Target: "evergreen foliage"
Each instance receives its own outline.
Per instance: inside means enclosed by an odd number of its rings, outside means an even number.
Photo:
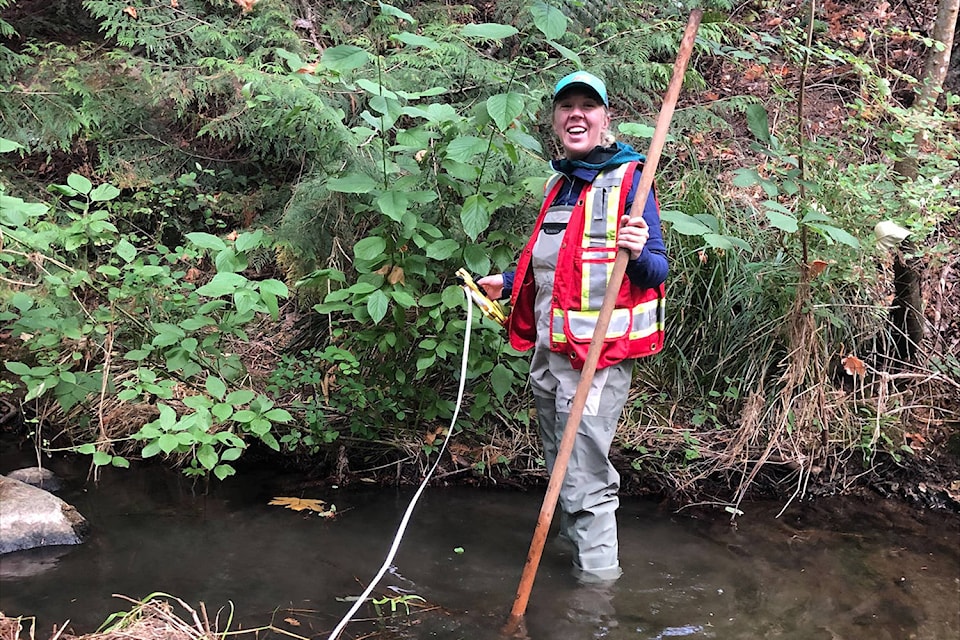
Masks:
[[[673,64],[686,9],[649,2],[506,2],[484,7],[436,2],[367,3],[189,0],[133,8],[118,0],[85,0],[82,6],[101,31],[97,41],[0,44],[0,70],[13,80],[3,85],[0,230],[6,239],[0,277],[13,285],[0,296],[4,323],[39,338],[13,367],[33,403],[53,397],[61,411],[142,403],[159,413],[133,436],[141,455],[168,454],[192,472],[226,476],[249,441],[312,455],[339,441],[431,454],[421,435],[449,417],[463,333],[462,294],[452,275],[461,265],[478,275],[509,268],[535,215],[555,144],[548,123],[552,83],[570,70],[585,66],[607,77],[617,126],[641,151]],[[885,113],[883,125],[851,118],[845,139],[801,145],[780,125],[774,127],[758,96],[733,94],[677,111],[658,189],[672,255],[670,339],[665,355],[638,370],[639,396],[626,421],[653,425],[654,438],[623,436],[639,452],[637,467],[675,476],[712,473],[689,440],[671,440],[667,414],[720,435],[737,424],[748,395],[774,406],[781,402],[797,344],[784,328],[802,307],[815,324],[816,366],[827,366],[838,350],[881,344],[888,326],[874,295],[870,227],[879,219],[898,216],[920,235],[954,214],[938,203],[956,197],[956,168],[930,160],[915,186],[898,190],[877,147],[905,118],[869,88],[883,86],[883,70],[854,66],[865,89],[855,108]],[[480,319],[471,357],[472,408],[456,427],[485,442],[501,422],[519,430],[529,422],[525,357],[512,351],[498,330]],[[701,28],[695,52],[703,64],[725,64],[735,73],[812,53],[826,64],[851,63],[823,43],[808,52],[797,25],[787,25],[779,38],[757,37],[723,18],[731,3],[716,0]],[[279,315],[288,285],[297,291],[286,311],[305,317],[284,336],[287,349],[267,381],[246,370],[239,356],[261,321]],[[100,464],[116,464],[139,452],[102,427],[72,434]],[[747,130],[750,165],[735,170],[701,152],[708,143]],[[813,457],[823,424],[810,421],[791,443]],[[867,428],[869,406],[836,422],[845,439]],[[773,419],[748,434],[751,443],[779,442]],[[684,82],[690,97],[707,88],[696,59]],[[777,86],[768,106],[792,107],[796,96]],[[820,279],[803,277],[813,256],[830,267]],[[893,438],[868,442],[864,450],[900,449]],[[11,43],[17,25],[0,21],[0,34]],[[957,143],[944,132],[930,142],[945,149]],[[59,174],[52,178],[41,168],[56,154]]]

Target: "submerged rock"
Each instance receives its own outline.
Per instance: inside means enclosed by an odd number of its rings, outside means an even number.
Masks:
[[[59,545],[73,545],[81,543],[89,530],[89,526],[85,518],[72,506],[45,490],[9,477],[0,476],[0,554],[37,547]]]

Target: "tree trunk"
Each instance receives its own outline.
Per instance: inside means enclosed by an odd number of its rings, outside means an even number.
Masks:
[[[896,349],[898,358],[902,361],[913,361],[924,334],[922,308],[920,261],[915,258],[905,260],[901,252],[895,262],[895,293],[891,313],[896,332]],[[940,0],[931,38],[943,45],[942,50],[932,46],[924,67],[920,93],[912,109],[922,115],[928,115],[932,113],[943,90],[944,83],[948,75],[958,15],[960,11],[960,0]],[[918,172],[918,153],[927,136],[926,128],[921,127],[915,135],[913,147],[905,150],[904,157],[895,162],[894,171],[906,180],[915,180]],[[909,251],[909,243],[904,243],[900,250]]]
[[[913,110],[923,115],[929,115],[933,110],[943,90],[944,81],[947,77],[960,5],[960,0],[940,0],[932,34],[933,40],[943,44],[941,51],[935,46],[931,47],[925,63],[919,96],[913,106]],[[926,139],[926,131],[922,127],[915,135],[913,148],[905,150],[904,157],[896,162],[894,170],[908,180],[914,180],[917,176],[917,152]]]

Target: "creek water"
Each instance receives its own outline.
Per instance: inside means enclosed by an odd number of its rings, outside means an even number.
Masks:
[[[525,636],[531,640],[718,638],[948,640],[960,638],[960,519],[950,514],[912,510],[892,502],[833,499],[793,504],[777,519],[782,504],[748,503],[734,528],[723,510],[677,513],[646,500],[623,498],[619,514],[622,578],[609,586],[580,585],[570,574],[570,557],[548,542],[525,615]],[[232,605],[232,631],[271,624],[304,638],[325,638],[382,564],[413,491],[406,489],[320,487],[278,474],[248,472],[208,487],[162,468],[106,470],[98,482],[89,482],[82,462],[54,459],[45,464],[66,481],[58,495],[76,507],[91,523],[91,535],[83,545],[22,551],[0,557],[0,610],[9,616],[35,616],[38,639],[48,638],[52,629],[65,625],[75,633],[91,633],[114,611],[129,611],[134,604],[113,594],[137,600],[164,591],[197,609],[202,601],[212,620],[219,610],[220,630]],[[514,598],[544,492],[429,487],[417,506],[391,568],[374,595],[382,605],[365,605],[342,637],[498,640]],[[338,507],[333,520],[268,504],[276,496],[321,499]],[[30,459],[10,450],[0,453],[0,473],[31,464]],[[273,630],[257,634],[257,638],[284,637]]]

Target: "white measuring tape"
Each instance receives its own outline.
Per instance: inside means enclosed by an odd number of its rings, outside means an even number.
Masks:
[[[398,548],[413,511],[418,501],[436,469],[453,435],[453,429],[460,411],[465,386],[472,324],[473,307],[470,292],[464,287],[466,298],[467,313],[465,334],[459,386],[455,409],[448,431],[436,460],[425,476],[404,514],[391,547],[383,564],[377,574],[330,634],[327,640],[337,640],[340,634],[369,596],[390,567]]]

